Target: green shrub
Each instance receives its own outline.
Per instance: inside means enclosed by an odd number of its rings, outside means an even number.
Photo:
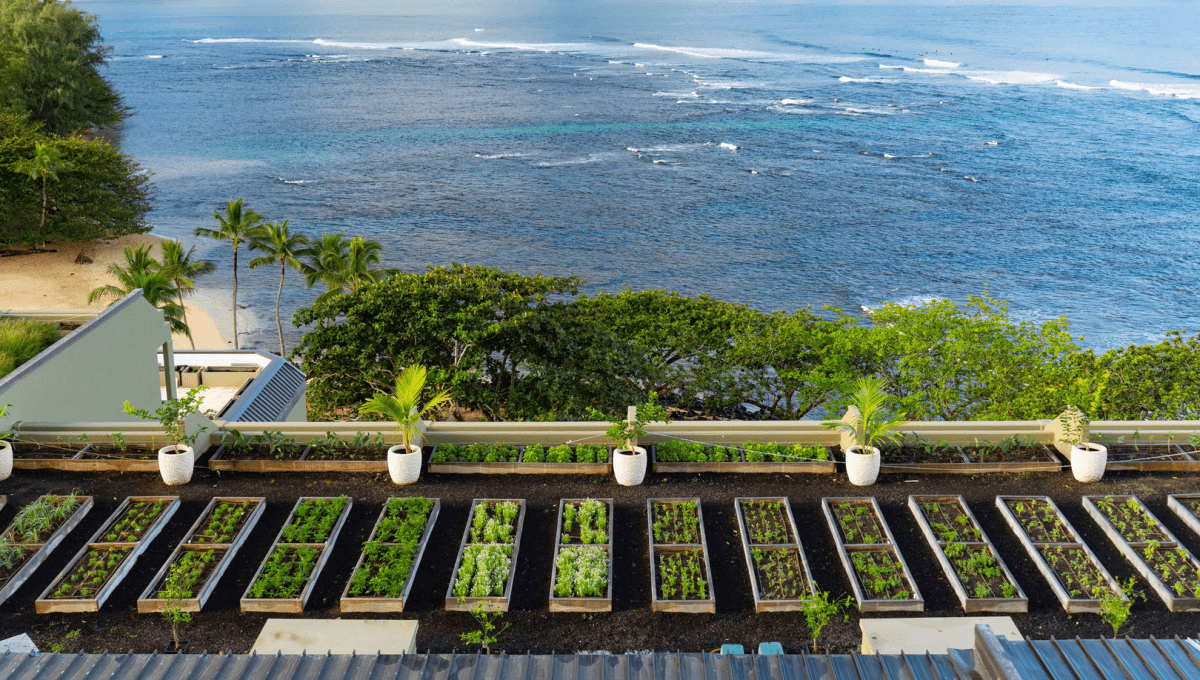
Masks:
[[[826,461],[830,459],[829,451],[826,447],[818,445],[808,446],[798,444],[789,445],[787,444],[748,442],[743,445],[746,455],[746,462],[793,462],[817,460]]]
[[[15,319],[0,319],[0,379],[41,352],[61,338],[62,334],[57,324],[44,322]]]
[[[545,462],[545,448],[540,444],[536,444],[525,447],[523,462],[534,463],[540,463]]]
[[[491,443],[476,443],[465,446],[449,444],[439,444],[431,457],[431,462],[465,462],[469,463],[492,462],[517,462],[519,452],[517,448],[509,444]]]

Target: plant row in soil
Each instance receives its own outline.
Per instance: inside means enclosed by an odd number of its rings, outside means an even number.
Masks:
[[[36,544],[45,542],[59,527],[69,519],[80,503],[80,492],[75,490],[65,495],[48,494],[25,506],[19,511],[0,538],[0,546],[7,544]]]
[[[1015,584],[1011,581],[993,549],[962,503],[956,499],[944,498],[913,497],[915,508],[920,510],[933,533],[938,545],[934,548],[941,551],[949,563],[967,598],[982,599],[1015,599],[1024,597]]]
[[[375,527],[373,539],[364,544],[363,559],[350,578],[348,596],[355,597],[401,598],[411,577],[413,565],[434,506],[434,500],[420,497],[390,499],[385,505],[385,514]]]
[[[701,543],[700,526],[697,504],[693,501],[665,502],[657,501],[652,503],[652,524],[653,542],[657,545],[697,545]]]
[[[1073,534],[1061,520],[1057,511],[1051,503],[1034,499],[1006,499],[1005,503],[1017,519],[1032,543],[1080,543],[1079,539]]]

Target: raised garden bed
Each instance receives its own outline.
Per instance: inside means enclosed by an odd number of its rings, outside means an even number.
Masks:
[[[740,446],[724,446],[675,440],[651,447],[652,471],[656,473],[690,473],[713,472],[770,473],[836,473],[836,462],[832,448],[818,445],[787,444],[748,442]]]
[[[139,556],[146,550],[180,505],[179,496],[131,496],[126,498],[76,555],[35,601],[36,613],[88,612],[98,611],[135,564]]]
[[[1200,563],[1146,507],[1136,496],[1085,496],[1082,501],[1085,509],[1096,521],[1115,546],[1146,580],[1171,612],[1200,611]]]
[[[452,580],[445,597],[445,606],[448,611],[469,611],[480,605],[489,610],[508,612],[526,511],[525,499],[474,499],[455,563]]]
[[[1157,472],[1194,472],[1200,470],[1200,455],[1193,451],[1187,451],[1178,445],[1167,443],[1138,443],[1130,444],[1110,442],[1098,437],[1096,442],[1107,447],[1107,459],[1105,470],[1122,471],[1127,470]]]
[[[735,498],[734,503],[740,529],[741,539],[753,592],[756,613],[768,611],[800,611],[811,596],[812,588],[812,576],[796,528],[789,501],[786,497]]]
[[[0,537],[0,603],[4,602],[15,593],[71,531],[77,526],[93,507],[94,501],[91,496],[80,496],[73,493],[65,496],[44,495],[20,510]]]
[[[440,499],[430,499],[419,497],[399,498],[391,497],[383,504],[383,508],[341,597],[339,606],[341,612],[402,612],[409,595],[413,582],[440,510]]]
[[[247,436],[235,431],[224,434],[221,445],[208,461],[209,469],[224,471],[271,472],[387,472],[387,448],[378,434],[374,437],[360,432],[348,441],[342,439],[335,433],[329,432],[323,437],[306,442],[299,442],[276,431],[268,431],[258,435]]]
[[[838,550],[839,557],[848,576],[860,612],[888,611],[924,611],[925,602],[901,553],[874,497],[822,497],[822,509]]]
[[[715,613],[716,606],[700,498],[652,498],[647,500],[647,515],[650,551],[652,611],[684,613]]]
[[[522,474],[536,471],[531,468],[523,468],[519,462],[521,451],[520,447],[508,444],[490,443],[478,443],[467,445],[441,444],[434,447],[429,459],[428,472],[433,473],[466,474],[490,473],[511,474]]]
[[[552,564],[549,610],[553,612],[612,612],[612,538],[613,500],[608,499],[560,499],[556,532],[555,549]]]
[[[88,443],[81,441],[74,444],[51,444],[26,441],[14,442],[14,469],[50,469],[81,472],[114,471],[119,472],[158,472],[157,452],[160,446],[151,444]]]
[[[612,469],[611,455],[612,451],[611,447],[601,444],[580,444],[575,446],[563,445],[548,447],[538,444],[525,446],[521,454],[519,472],[529,474],[609,474]]]
[[[1200,534],[1200,494],[1176,494],[1168,496],[1168,507],[1195,533]]]
[[[974,517],[962,496],[930,496],[909,496],[909,506],[929,544],[956,593],[965,612],[987,611],[1013,613],[1028,612],[1028,599],[1012,574]]]
[[[1067,613],[1100,613],[1105,590],[1127,599],[1116,582],[1089,547],[1078,537],[1078,533],[1048,496],[996,496],[996,505],[1048,583]]]
[[[193,612],[201,611],[226,570],[264,512],[266,505],[265,498],[214,497],[137,600],[138,613],[149,613],[161,611],[168,605],[163,590],[174,568],[178,578],[190,595],[178,603],[182,611]]]
[[[1060,472],[1063,468],[1063,462],[1050,447],[1018,436],[1002,440],[994,444],[983,442],[960,446],[926,440],[915,434],[910,434],[899,444],[881,447],[881,473],[974,474],[996,472]]]
[[[297,501],[275,540],[272,548],[256,572],[240,601],[241,612],[302,613],[341,530],[350,512],[353,502],[352,498],[342,497],[301,497]]]

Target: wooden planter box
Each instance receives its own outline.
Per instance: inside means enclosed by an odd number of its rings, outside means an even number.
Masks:
[[[519,549],[527,507],[525,499],[474,499],[468,513],[468,518],[445,598],[445,607],[447,611],[469,611],[482,602],[487,610],[507,612],[511,603],[511,596]],[[464,553],[468,545],[511,545],[507,544],[470,543],[470,533],[475,507],[481,503],[498,503],[507,501],[519,504],[519,511],[512,544],[512,554],[505,587],[501,596],[476,597],[465,597],[461,603],[453,592]],[[506,463],[492,463],[492,465],[509,465]]]
[[[178,496],[130,496],[125,499],[43,592],[35,602],[35,613],[90,612],[99,610],[121,581],[133,568],[139,556],[146,550],[179,507],[180,501]],[[93,549],[108,549],[113,548],[130,548],[129,552],[92,598],[50,598],[52,594]],[[133,503],[167,501],[168,505],[146,529],[136,542],[108,542],[102,541],[108,531],[125,513]]]
[[[558,519],[550,582],[549,611],[554,612],[612,612],[613,571],[612,534],[614,522],[614,507],[612,498],[593,499],[605,505],[608,514],[607,539],[604,544],[562,544],[562,535],[564,531],[563,511],[566,503],[581,504],[587,499],[559,499]],[[608,582],[606,594],[602,597],[556,597],[555,592],[555,584],[557,580],[557,560],[561,550],[565,548],[569,550],[588,546],[601,548],[608,553]]]
[[[1094,519],[1119,551],[1144,578],[1172,613],[1200,611],[1200,599],[1192,592],[1185,590],[1185,595],[1180,595],[1173,591],[1154,569],[1146,561],[1143,551],[1148,547],[1149,543],[1130,542],[1111,524],[1096,503],[1109,497],[1085,496],[1082,500],[1084,508]],[[1200,566],[1193,554],[1180,544],[1177,539],[1137,497],[1127,495],[1110,497],[1116,503],[1124,503],[1131,498],[1140,508],[1142,513],[1155,521],[1157,531],[1161,532],[1168,540],[1159,543],[1159,549],[1174,551],[1182,550],[1184,554],[1184,563],[1197,574],[1200,574]]]
[[[402,612],[411,590],[425,550],[440,511],[440,499],[434,499],[434,504],[429,516],[410,570],[407,582],[400,598],[391,598],[368,596],[350,596],[350,581],[343,590],[339,605],[341,612],[369,612],[373,613]],[[374,542],[379,524],[387,515],[389,503],[393,497],[386,501],[367,542]],[[366,556],[364,551],[360,556],[351,574],[352,576],[364,563]],[[385,547],[398,544],[384,543]]]
[[[839,557],[847,574],[860,611],[865,612],[896,611],[924,611],[924,600],[899,549],[877,502],[874,497],[824,497],[822,501],[822,509],[838,550]],[[869,597],[867,590],[862,584],[852,558],[851,553],[879,553],[889,559],[899,563],[903,573],[904,584],[911,594],[910,598],[898,599],[885,599]],[[846,540],[835,516],[834,506],[846,503],[867,507],[882,535],[881,540],[872,544]]]
[[[1195,511],[1184,505],[1188,503],[1200,502],[1200,494],[1176,494],[1168,496],[1168,508],[1172,510],[1193,532],[1200,534],[1200,518]]]
[[[1185,448],[1176,444],[1140,444],[1135,447],[1131,444],[1116,444],[1102,440],[1094,442],[1107,446],[1110,452],[1104,469],[1110,471],[1188,472],[1200,471],[1200,453]],[[1136,458],[1151,458],[1154,460],[1114,460],[1113,455],[1118,452],[1132,455]],[[1069,453],[1064,455],[1069,459]]]
[[[970,474],[993,473],[1038,472],[1061,472],[1064,464],[1052,448],[1039,444],[1037,448],[1049,460],[1041,461],[985,462],[973,462],[960,446],[947,446],[946,448],[956,453],[961,462],[930,462],[898,463],[881,461],[880,473],[935,474]]]
[[[1127,600],[1118,584],[1087,545],[1080,539],[1078,533],[1048,496],[1019,497],[1015,496],[996,496],[996,504],[1001,514],[1022,543],[1030,557],[1049,584],[1066,612],[1071,613],[1100,613],[1102,601],[1093,597],[1073,596],[1059,578],[1055,569],[1042,551],[1048,549],[1062,548],[1084,552],[1092,566],[1105,580],[1111,590],[1121,596],[1121,600]],[[1033,540],[1044,536],[1031,536],[1026,528],[1021,523],[1010,503],[1030,503],[1035,501],[1052,510],[1058,522],[1065,527],[1067,534],[1062,541]]]
[[[608,446],[608,462],[602,463],[581,463],[577,462],[565,463],[535,462],[525,462],[525,455],[527,447],[520,447],[519,469],[515,472],[522,474],[610,474],[613,468],[612,459],[614,452],[614,447]],[[576,447],[572,446],[571,450],[575,452]]]
[[[150,454],[150,458],[145,460],[133,457],[129,458],[95,458],[95,446],[89,445],[80,449],[70,458],[24,459],[14,457],[13,464],[14,469],[32,470],[37,469],[48,469],[78,472],[159,472],[157,448]],[[130,444],[130,446],[148,446],[143,444]],[[14,449],[22,443],[17,442]]]
[[[42,543],[11,543],[12,546],[34,551],[8,580],[0,585],[0,605],[12,596],[45,561],[70,532],[73,531],[94,506],[94,498],[90,496],[80,496],[78,508]]]
[[[531,468],[521,462],[525,448],[517,445],[518,454],[518,460],[514,462],[432,462],[432,455],[436,453],[438,448],[436,445],[431,452],[427,468],[429,473],[455,474],[544,474],[535,468]],[[578,464],[553,464],[557,466]],[[536,466],[545,464],[533,464]]]
[[[223,444],[208,461],[208,466],[211,470],[253,472],[321,472],[344,473],[364,472],[369,473],[388,472],[386,456],[381,460],[309,460],[309,456],[313,454],[313,447],[306,446],[298,460],[251,459],[247,460],[226,459],[227,447]]]
[[[265,511],[266,501],[265,497],[214,497],[207,506],[137,601],[138,613],[150,613],[162,611],[167,606],[167,600],[153,596],[169,575],[170,569],[185,552],[210,550],[222,553],[216,565],[194,596],[180,601],[179,605],[182,610],[188,612],[200,612],[223,575]],[[219,503],[240,503],[253,505],[241,527],[228,543],[193,543],[193,537],[204,525],[206,521]]]
[[[910,495],[908,503],[930,547],[955,591],[965,612],[969,613],[983,611],[1011,613],[1024,613],[1028,611],[1028,599],[1015,578],[979,524],[962,496],[916,496]],[[967,591],[945,552],[948,545],[964,545],[967,549],[988,550],[1001,570],[1003,578],[1014,588],[1016,597],[975,597]],[[949,504],[958,507],[969,520],[967,527],[956,525],[955,529],[970,528],[979,531],[978,540],[945,542],[935,534],[921,507],[925,503]]]
[[[347,497],[345,506],[325,542],[317,544],[296,544],[283,542],[284,531],[291,522],[297,510],[303,502],[310,500],[336,500],[336,497],[301,497],[297,501],[277,535],[270,549],[250,581],[240,601],[241,612],[302,613],[309,598],[329,557],[330,552],[352,508],[354,499]],[[299,596],[294,598],[253,598],[249,595],[275,551],[287,548],[307,548],[318,549],[320,553],[316,564]]]
[[[739,523],[742,544],[752,587],[756,613],[775,611],[801,611],[807,599],[803,598],[791,599],[768,599],[764,597],[759,582],[756,565],[751,550],[752,548],[793,553],[801,564],[803,577],[805,582],[805,594],[810,594],[813,582],[810,569],[798,535],[789,500],[785,497],[762,497],[748,498],[741,497],[733,499]],[[747,521],[744,513],[743,502],[775,502],[781,504],[783,511],[785,528],[790,532],[790,540],[783,543],[759,544],[751,544]]]
[[[737,446],[739,460],[723,462],[662,462],[657,459],[657,446],[649,447],[652,462],[651,471],[655,473],[702,473],[709,472],[732,473],[803,473],[832,474],[837,471],[836,454],[830,449],[830,461],[819,461],[815,460],[784,462],[746,462],[744,452]]]
[[[650,547],[650,565],[652,604],[652,611],[683,613],[716,613],[716,606],[711,561],[708,554],[701,502],[699,498],[647,498],[647,517],[648,539]],[[670,600],[660,599],[657,575],[656,558],[659,553],[690,552],[699,551],[702,556],[703,566],[708,584],[708,598],[703,600]],[[699,522],[700,544],[656,544],[653,528],[654,520],[653,508],[655,504],[673,504],[683,502],[695,502]]]

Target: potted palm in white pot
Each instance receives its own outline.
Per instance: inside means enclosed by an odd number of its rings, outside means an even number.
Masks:
[[[402,444],[388,448],[388,466],[391,479],[395,484],[410,484],[419,480],[421,465],[421,445],[418,425],[423,416],[449,400],[449,390],[444,391],[434,396],[421,407],[419,399],[426,382],[427,370],[423,365],[415,364],[404,369],[396,380],[394,395],[377,393],[366,401],[359,409],[360,414],[377,414],[386,416],[397,423],[397,433],[401,435]]]
[[[11,474],[13,463],[13,450],[11,444],[7,440],[11,433],[4,433],[0,435],[0,481],[8,479]],[[10,405],[6,405],[0,408],[0,418],[4,417]]]
[[[159,448],[158,455],[160,474],[167,485],[181,485],[190,482],[194,469],[195,456],[194,449],[196,438],[208,428],[202,425],[189,435],[187,428],[187,419],[193,414],[198,412],[202,399],[201,393],[207,386],[200,386],[190,389],[185,396],[166,401],[154,412],[144,409],[134,408],[128,400],[123,405],[125,412],[145,420],[158,421],[173,444]]]
[[[640,485],[643,481],[647,465],[647,453],[645,448],[637,446],[637,439],[648,434],[644,427],[649,422],[669,422],[666,409],[657,402],[657,394],[651,391],[648,401],[636,407],[629,407],[628,415],[625,420],[613,420],[605,435],[619,443],[612,458],[614,477],[619,484],[627,486]]]
[[[845,449],[847,474],[852,484],[862,486],[875,484],[880,468],[880,451],[874,444],[896,441],[900,435],[899,428],[905,424],[904,414],[887,414],[884,409],[887,396],[883,379],[878,376],[867,376],[855,383],[850,399],[846,416],[842,420],[823,423],[826,428],[840,431],[855,443]]]
[[[1077,481],[1088,483],[1100,481],[1103,477],[1107,461],[1107,447],[1099,444],[1088,442],[1090,421],[1083,412],[1074,405],[1070,405],[1059,417],[1061,432],[1060,442],[1071,445],[1069,458],[1073,475]]]

